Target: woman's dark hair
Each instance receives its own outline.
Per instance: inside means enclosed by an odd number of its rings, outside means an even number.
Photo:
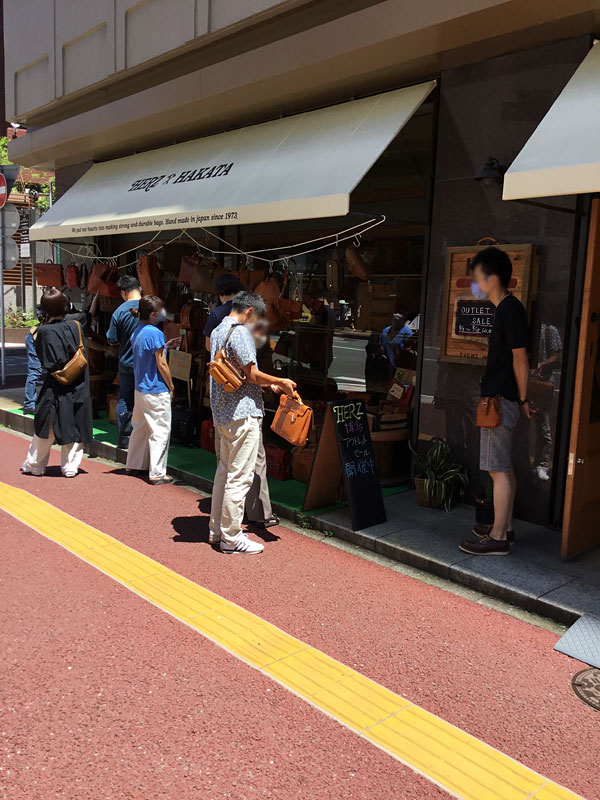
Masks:
[[[48,317],[54,317],[63,316],[68,313],[71,304],[66,295],[59,289],[54,287],[50,287],[43,292],[40,302],[41,311]]]
[[[473,270],[477,265],[486,276],[497,275],[501,284],[504,288],[508,288],[512,274],[512,263],[507,253],[495,247],[489,247],[478,252],[473,259],[471,263],[471,270]]]
[[[236,294],[244,289],[244,287],[239,278],[239,277],[232,273],[225,273],[220,275],[216,278],[214,287],[216,295],[221,296],[235,295]]]
[[[139,317],[140,320],[144,321],[148,321],[151,313],[160,311],[164,308],[164,304],[163,300],[156,296],[148,295],[150,296],[143,296],[139,301],[139,308],[130,308],[130,313],[135,317]]]

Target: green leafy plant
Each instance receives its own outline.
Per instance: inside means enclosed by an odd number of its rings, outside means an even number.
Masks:
[[[5,326],[8,328],[29,328],[39,323],[38,319],[32,312],[20,307],[10,307],[5,315]]]
[[[462,499],[468,484],[468,479],[464,467],[456,462],[450,445],[444,440],[440,438],[434,438],[424,456],[410,443],[410,448],[414,456],[417,472],[416,477],[423,479],[425,493],[429,503],[437,507],[442,507],[448,512],[454,500],[458,497]]]

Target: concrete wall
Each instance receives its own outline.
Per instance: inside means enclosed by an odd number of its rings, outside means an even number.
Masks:
[[[19,0],[4,4],[6,25],[5,52],[7,71],[11,78],[7,83],[7,112],[9,117],[24,115],[57,99],[103,80],[115,73],[135,67],[166,52],[175,50],[195,39],[234,24],[277,5],[288,5],[280,0],[144,0],[133,2],[129,0]]]
[[[502,200],[500,186],[487,188],[472,178],[490,156],[510,165],[589,50],[592,38],[584,36],[449,71],[441,74],[437,149],[427,293],[420,434],[443,436],[451,443],[460,462],[468,467],[473,497],[485,479],[479,468],[479,432],[473,421],[483,366],[439,362],[446,247],[473,245],[482,237],[491,236],[501,243],[533,243],[540,257],[539,286],[530,321],[531,342],[530,365],[538,366],[542,325],[554,325],[563,341],[574,330],[568,301],[572,277],[571,265],[575,230],[575,215]],[[551,462],[555,449],[559,399],[557,391],[552,401],[544,406],[529,425],[523,419],[517,439],[516,467],[518,479],[517,516],[542,524],[551,522],[551,480],[541,480],[537,471],[547,444]],[[574,197],[556,197],[550,202],[573,208]],[[560,362],[553,378],[560,387]]]

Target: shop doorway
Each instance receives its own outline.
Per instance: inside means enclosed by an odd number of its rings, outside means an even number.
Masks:
[[[561,551],[562,557],[570,557],[600,544],[600,482],[598,478],[600,471],[600,199],[596,198],[592,201],[579,341],[565,495],[562,547]]]

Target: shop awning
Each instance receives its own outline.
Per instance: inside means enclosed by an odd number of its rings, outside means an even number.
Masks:
[[[431,92],[436,82],[432,81],[390,92],[106,162],[95,164],[31,229],[31,239],[61,239],[101,235],[238,224],[257,223],[347,215],[349,208],[349,194]]]
[[[600,43],[595,43],[590,51],[506,173],[504,180],[503,199],[508,200],[594,192],[600,191]]]

